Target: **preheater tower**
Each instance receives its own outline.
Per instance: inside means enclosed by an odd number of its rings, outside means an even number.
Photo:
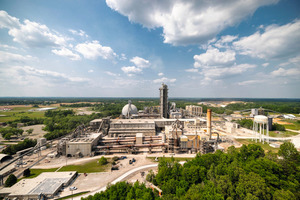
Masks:
[[[163,118],[168,118],[168,89],[167,84],[166,86],[163,82],[162,85],[159,89],[160,91],[160,116]]]

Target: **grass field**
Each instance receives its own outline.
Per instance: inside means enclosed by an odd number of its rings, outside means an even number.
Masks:
[[[34,178],[41,174],[41,173],[46,172],[54,172],[59,168],[52,168],[48,169],[30,169],[31,175],[28,177],[26,177],[27,178]],[[25,178],[24,176],[23,178],[19,179],[18,181],[23,179],[24,178]]]
[[[296,130],[300,130],[300,123],[296,120],[283,120],[284,122],[293,123],[291,124],[284,124],[285,128],[288,129]]]
[[[44,117],[44,115],[45,111],[27,111],[34,108],[30,107],[14,107],[12,110],[8,111],[1,111],[0,114],[0,122],[6,122],[15,120],[25,116],[27,116],[31,118],[39,118]],[[6,116],[1,116],[4,115]]]
[[[269,136],[274,137],[289,137],[293,136],[298,135],[298,133],[290,131],[269,131]],[[278,132],[280,133],[275,133]]]
[[[111,166],[110,159],[108,159],[108,161],[109,163],[103,166],[101,166],[98,162],[99,159],[95,160],[93,160],[84,164],[78,165],[69,165],[62,167],[59,171],[59,172],[64,171],[77,171],[79,173],[86,173],[99,172],[103,172],[109,170]]]
[[[271,151],[275,153],[277,153],[279,149],[280,148],[274,148],[270,146],[267,143],[263,144],[259,142],[256,143],[256,142],[249,139],[236,139],[239,143],[247,145],[250,144],[255,144],[260,146],[266,151]]]

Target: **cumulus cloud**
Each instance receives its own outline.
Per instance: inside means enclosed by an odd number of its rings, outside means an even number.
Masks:
[[[6,12],[4,11],[0,11],[0,28],[5,28],[9,29],[8,34],[13,37],[13,41],[17,42],[28,47],[43,47],[50,46],[52,47],[65,45],[68,38],[66,38],[52,31],[45,25],[40,24],[36,22],[33,22],[29,20],[24,20],[23,24],[18,21],[20,20],[16,18],[11,16]]]
[[[68,30],[73,34],[76,35],[83,37],[86,37],[87,39],[88,35],[84,32],[86,31],[80,30],[78,31],[71,29]]]
[[[258,31],[252,35],[245,37],[243,37],[237,41],[233,42],[233,47],[241,53],[239,54],[248,55],[254,57],[265,59],[276,58],[281,58],[290,56],[294,56],[300,52],[300,20],[296,20],[292,22],[285,25],[280,26],[276,25],[272,25],[265,27],[262,31]]]
[[[93,73],[95,71],[91,69],[92,70],[88,70],[88,73]]]
[[[119,74],[118,74],[108,71],[105,72],[105,73],[111,76],[115,76],[116,77],[121,75]]]
[[[114,59],[118,56],[117,55],[113,50],[112,48],[107,46],[101,46],[103,45],[99,44],[99,41],[93,40],[95,41],[84,43],[83,43],[76,45],[75,50],[83,55],[85,58],[94,60],[98,58],[98,57],[102,57],[104,59],[109,60],[107,59],[112,60]]]
[[[163,78],[153,80],[154,83],[172,83],[176,82],[176,81],[175,77],[174,79],[170,79],[165,77],[161,77]]]
[[[150,66],[150,62],[147,60],[137,56],[136,56],[134,57],[130,60],[130,61],[135,64],[136,67],[141,68],[146,68]]]
[[[227,36],[222,36],[220,40],[219,40],[213,45],[219,48],[230,48],[229,42],[230,43],[231,43],[238,38],[238,36],[226,35]]]
[[[212,66],[221,65],[227,65],[235,61],[235,55],[236,55],[234,51],[230,50],[229,49],[223,52],[220,52],[219,49],[215,48],[210,46],[206,52],[202,54],[194,56],[195,64],[194,62],[194,67]]]
[[[144,68],[148,68],[151,64],[150,61],[140,57],[136,56],[131,59],[130,58],[130,63],[131,62],[136,66],[125,66],[120,69],[129,76],[133,76],[133,75],[138,73],[142,73],[142,72]]]
[[[265,67],[269,66],[269,63],[263,63],[262,66]]]
[[[292,68],[288,69],[280,68],[279,69],[272,72],[271,73],[272,76],[279,77],[293,76],[298,77],[300,76],[300,69],[298,68]]]
[[[156,28],[161,27],[163,30],[164,42],[174,45],[178,45],[199,44],[211,39],[227,27],[233,26],[241,22],[244,18],[253,14],[259,7],[277,3],[279,0],[235,0],[225,1],[221,0],[203,1],[168,0],[164,1],[152,0],[153,1],[143,0],[129,0],[125,1],[121,0],[106,0],[107,5],[112,9],[127,17],[132,22],[139,23],[148,28]]]
[[[120,69],[129,76],[133,76],[133,74],[140,73],[142,72],[142,69],[135,66],[125,66]]]
[[[51,51],[53,52],[53,53],[60,56],[66,57],[72,60],[81,60],[81,57],[77,54],[74,53],[70,50],[64,47],[62,49],[58,50],[55,49]]]
[[[158,76],[163,76],[165,74],[162,73],[158,73]]]
[[[24,56],[19,54],[10,53],[8,52],[0,51],[0,63],[5,63],[18,62],[22,62],[22,63],[33,59],[33,57],[29,55]]]

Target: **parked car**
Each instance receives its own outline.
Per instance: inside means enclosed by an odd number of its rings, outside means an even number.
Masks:
[[[69,188],[71,190],[69,191],[76,190],[77,190],[77,187],[74,186]]]
[[[132,162],[135,162],[136,161],[134,157],[132,160]]]

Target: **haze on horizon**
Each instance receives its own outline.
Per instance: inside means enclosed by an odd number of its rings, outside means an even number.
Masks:
[[[291,0],[267,0],[193,1],[175,0],[157,1],[137,0],[75,1],[1,0],[0,7],[0,97],[12,96],[20,97],[157,97],[161,82],[168,84],[170,97],[228,98],[300,98],[300,2]]]

